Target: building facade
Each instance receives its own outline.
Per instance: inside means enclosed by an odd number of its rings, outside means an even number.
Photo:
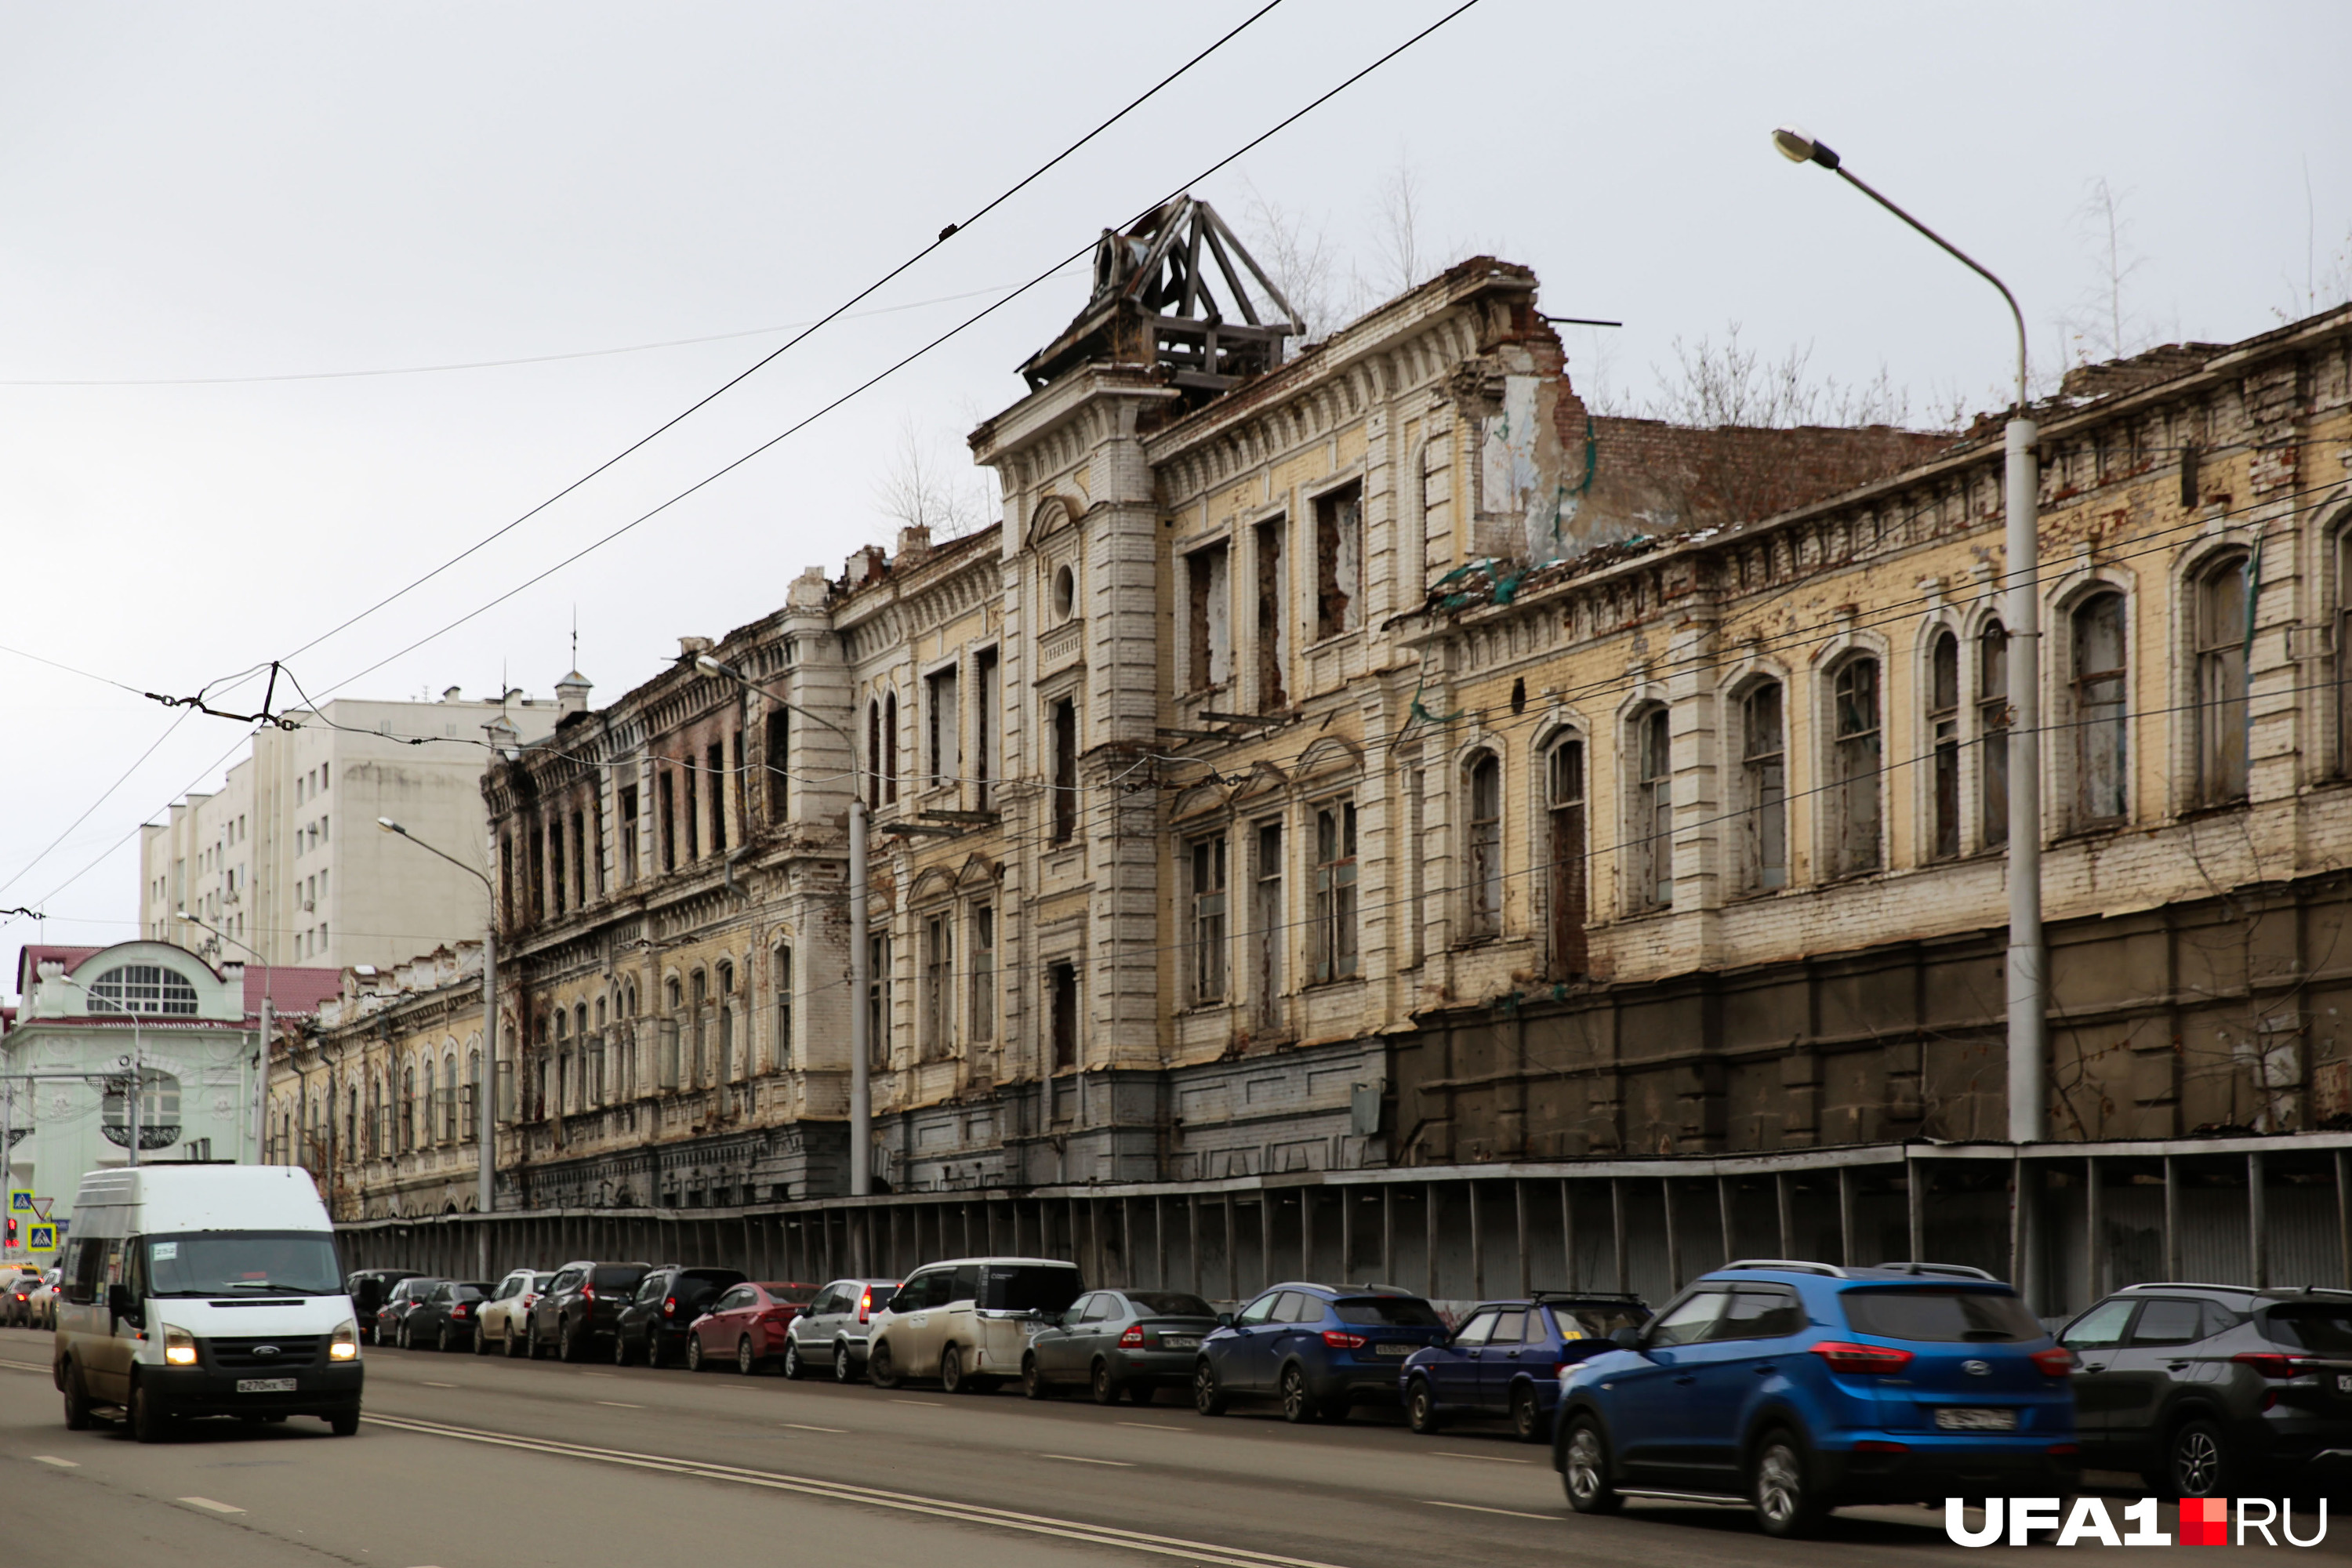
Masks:
[[[478,784],[492,749],[537,742],[551,731],[562,704],[584,707],[589,685],[575,674],[566,678],[553,704],[509,692],[506,700],[467,700],[453,687],[436,702],[389,702],[341,699],[285,715],[289,728],[263,728],[216,793],[188,795],[142,832],[140,929],[143,936],[188,947],[213,959],[327,966],[388,964],[442,942],[480,934],[485,916],[481,886],[464,872],[376,832],[375,818],[388,815],[467,865],[488,865]]]

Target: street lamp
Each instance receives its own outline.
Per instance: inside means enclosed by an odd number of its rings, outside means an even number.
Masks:
[[[871,1118],[870,1049],[867,991],[870,984],[868,949],[868,857],[866,807],[854,783],[848,816],[849,858],[846,923],[849,934],[851,1086],[848,1131],[851,1196],[871,1194]],[[855,740],[846,731],[808,710],[775,696],[708,652],[696,656],[695,666],[703,674],[732,680],[744,689],[838,735],[855,754]]]
[[[1994,274],[1845,168],[1836,152],[1795,126],[1782,126],[1771,132],[1775,148],[1793,162],[1815,163],[1829,169],[1994,286],[2011,311],[2018,337],[2016,405],[2005,429],[2007,611],[2011,704],[2009,804],[2010,915],[2007,963],[2009,1136],[2017,1144],[2042,1139],[2046,1121],[2046,973],[2041,899],[2040,609],[2038,595],[2037,428],[2028,416],[2027,337],[2022,314],[2011,291]]]
[[[495,889],[487,874],[411,834],[402,824],[385,816],[376,819],[380,830],[399,837],[476,878],[484,886],[489,907],[483,937],[483,992],[485,1009],[484,1045],[476,1105],[478,1146],[478,1209],[485,1217],[494,1211],[495,1110],[493,1103],[497,1082],[499,1025],[495,940],[498,914]],[[480,1241],[480,1271],[486,1278],[489,1272],[489,1231],[487,1223],[478,1227]]]
[[[268,1058],[273,1026],[273,1001],[274,970],[265,956],[251,945],[182,909],[174,911],[176,921],[198,926],[222,941],[235,943],[259,961],[264,973],[265,991],[259,1016],[260,1024],[254,1111],[256,1163],[266,1162],[268,1095],[267,1090]],[[330,1092],[333,1089],[331,1075]]]

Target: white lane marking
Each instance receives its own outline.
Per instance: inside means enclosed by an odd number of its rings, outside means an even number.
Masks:
[[[1132,1463],[1093,1458],[1041,1452],[1038,1457],[1065,1461],[1116,1468],[1136,1468]]]
[[[699,1479],[722,1481],[1041,1535],[1228,1568],[1335,1568],[1328,1563],[1090,1524],[1080,1521],[772,1471],[755,1470],[722,1464],[664,1459],[646,1455],[542,1439],[520,1437],[445,1423],[372,1415],[362,1417],[372,1425],[418,1435],[593,1461]]]
[[[59,1468],[79,1468],[79,1462],[50,1455],[36,1455],[31,1457],[34,1461]]]
[[[453,1383],[435,1382],[427,1380],[423,1383],[423,1386],[448,1389],[455,1389],[461,1386]]]
[[[1419,1500],[1426,1505],[1553,1522],[1557,1521],[1559,1516],[1433,1500]]]
[[[846,1435],[848,1429],[833,1428],[828,1426],[787,1422],[779,1424],[787,1428],[804,1431],[837,1435]]]
[[[1120,1421],[1116,1424],[1125,1426],[1151,1430],[1179,1432],[1189,1432],[1196,1429],[1183,1426],[1129,1421]]]
[[[1455,1451],[1433,1451],[1433,1457],[1450,1457],[1488,1462],[1496,1462],[1518,1465],[1528,1465],[1533,1463],[1530,1459]]]
[[[935,1402],[904,1398],[896,1398],[890,1402],[902,1405],[930,1408],[944,1408],[944,1405],[940,1402]]]
[[[177,1499],[182,1503],[226,1515],[246,1513],[245,1509],[202,1497],[191,1496]]]
[[[599,1400],[594,1402],[600,1405],[619,1408],[640,1409],[645,1408],[640,1405],[605,1400]]]

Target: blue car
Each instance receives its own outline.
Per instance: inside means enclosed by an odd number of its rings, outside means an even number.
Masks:
[[[1450,1417],[1506,1415],[1521,1441],[1538,1441],[1549,1435],[1563,1374],[1570,1364],[1614,1347],[1610,1337],[1620,1329],[1638,1329],[1651,1316],[1645,1305],[1631,1295],[1538,1292],[1533,1299],[1484,1302],[1468,1313],[1449,1339],[1411,1354],[1398,1378],[1410,1425],[1417,1434],[1434,1435]]]
[[[1343,1420],[1359,1403],[1394,1404],[1398,1397],[1397,1368],[1414,1352],[1448,1336],[1444,1321],[1425,1300],[1386,1286],[1343,1287],[1288,1281],[1267,1289],[1202,1341],[1192,1382],[1196,1409],[1204,1416],[1223,1415],[1234,1398],[1276,1398],[1286,1421]]]
[[[1619,1331],[1616,1349],[1571,1365],[1563,1378],[1553,1454],[1570,1507],[1581,1513],[1613,1512],[1627,1493],[1706,1494],[1748,1500],[1767,1534],[1802,1536],[1838,1505],[1934,1501],[1953,1495],[2066,1495],[2080,1478],[2069,1351],[2057,1346],[2009,1286],[1973,1268],[1909,1263],[1848,1268],[1810,1261],[1737,1262],[1695,1281],[1639,1331]]]

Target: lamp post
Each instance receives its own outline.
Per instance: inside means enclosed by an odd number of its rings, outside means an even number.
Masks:
[[[267,1068],[273,1021],[274,968],[258,950],[184,910],[175,910],[176,920],[200,927],[220,941],[235,943],[260,962],[264,978],[264,993],[259,1016],[259,1037],[254,1111],[254,1124],[256,1163],[266,1163],[267,1128]],[[331,1134],[331,1074],[330,1130]]]
[[[867,931],[868,910],[868,857],[866,808],[855,782],[848,814],[849,857],[846,922],[849,937],[851,1081],[848,1131],[851,1196],[867,1196],[871,1190],[871,1129],[870,1040],[866,994],[870,984]],[[707,652],[693,661],[701,673],[733,680],[746,689],[838,735],[855,754],[855,740],[846,731],[814,712],[776,696]]]
[[[1845,168],[1837,153],[1796,127],[1783,126],[1771,132],[1775,148],[1794,163],[1813,163],[1830,170],[1995,287],[2012,313],[2017,335],[2016,405],[2005,429],[2006,607],[2012,721],[2009,737],[2009,925],[2006,986],[2007,999],[2009,1138],[2017,1144],[2042,1139],[2046,1121],[2046,965],[2041,898],[2040,608],[2038,594],[2037,428],[2028,416],[2027,336],[2021,312],[2011,289],[1994,274]]]
[[[486,1217],[493,1212],[495,1165],[495,1095],[499,1037],[499,1021],[495,939],[498,913],[495,889],[488,875],[415,836],[396,820],[382,816],[376,820],[380,830],[403,838],[476,878],[483,884],[489,906],[483,939],[483,993],[485,1007],[484,1044],[480,1079],[477,1086],[476,1115],[478,1144],[478,1211]],[[489,1274],[489,1232],[487,1220],[479,1226],[480,1271],[485,1278]]]

